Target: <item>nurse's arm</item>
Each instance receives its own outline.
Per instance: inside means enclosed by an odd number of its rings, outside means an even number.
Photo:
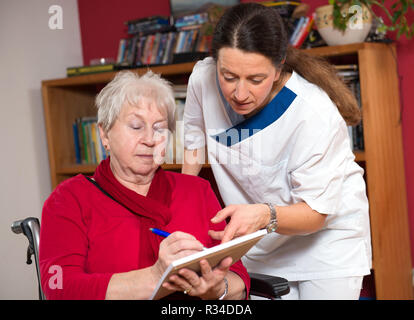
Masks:
[[[300,202],[289,206],[275,206],[276,211],[277,215],[278,224],[277,233],[285,235],[299,235],[313,233],[318,231],[324,226],[327,215],[326,214],[322,214],[312,209],[309,205],[304,202]]]
[[[205,160],[205,148],[201,148],[192,150],[184,149],[184,161],[181,172],[184,174],[192,175],[197,176],[199,173],[203,165],[206,161]]]
[[[225,242],[237,237],[257,231],[257,230],[265,228],[270,221],[270,208],[265,204],[242,204],[238,205],[230,205],[219,211],[211,221],[214,223],[218,223],[230,217],[230,221],[223,231],[216,231],[210,230],[209,235],[213,238]],[[300,202],[289,206],[275,206],[277,216],[278,226],[276,232],[285,235],[299,235],[313,233],[319,230],[324,226],[326,215],[318,212],[314,210],[304,202]]]

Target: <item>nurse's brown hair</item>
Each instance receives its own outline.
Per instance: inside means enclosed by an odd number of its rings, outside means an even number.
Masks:
[[[257,3],[242,3],[228,9],[220,19],[215,29],[212,42],[212,56],[217,61],[219,50],[224,47],[236,48],[246,52],[259,53],[270,59],[275,67],[282,70],[281,80],[283,75],[293,70],[310,82],[316,85],[326,92],[337,108],[348,125],[356,125],[361,119],[361,113],[356,100],[351,91],[338,76],[334,66],[321,57],[311,55],[290,46],[283,22],[277,11],[270,7],[266,7]]]

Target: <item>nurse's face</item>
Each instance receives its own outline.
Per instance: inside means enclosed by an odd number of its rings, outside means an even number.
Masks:
[[[279,79],[280,73],[268,58],[260,54],[254,53],[248,53],[235,48],[222,48],[218,51],[217,68],[219,83],[224,96],[234,111],[239,114],[247,116],[257,111],[269,102],[274,95],[272,90],[276,81]]]

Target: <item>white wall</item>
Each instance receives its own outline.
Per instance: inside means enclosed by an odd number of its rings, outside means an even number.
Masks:
[[[41,91],[41,80],[66,77],[66,66],[82,65],[82,55],[77,0],[0,0],[0,155],[0,299],[37,299],[37,280],[34,265],[25,265],[27,241],[24,236],[13,234],[10,229],[12,221],[30,216],[40,217],[43,203],[51,191],[49,168]],[[48,23],[51,16],[47,11],[51,5],[60,5],[63,10],[63,29],[51,30]]]

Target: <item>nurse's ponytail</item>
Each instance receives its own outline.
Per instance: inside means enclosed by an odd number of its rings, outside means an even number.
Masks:
[[[361,119],[361,112],[356,99],[352,92],[339,77],[336,70],[333,65],[328,62],[323,58],[311,55],[301,50],[290,47],[287,49],[286,60],[283,66],[282,72],[290,72],[293,70],[310,82],[318,86],[327,93],[330,98],[337,107],[340,113],[348,125],[355,125],[359,123]]]
[[[282,70],[282,74],[294,71],[310,82],[315,84],[325,91],[336,106],[348,125],[356,125],[361,119],[361,113],[356,100],[351,91],[338,76],[334,67],[323,58],[308,54],[302,50],[296,49],[288,45],[288,41],[283,22],[277,11],[270,7],[266,7],[257,3],[242,3],[227,10],[220,19],[214,32],[212,44],[212,56],[217,61],[219,49],[225,47],[236,48],[246,52],[258,53],[264,55],[272,61],[275,67]]]

